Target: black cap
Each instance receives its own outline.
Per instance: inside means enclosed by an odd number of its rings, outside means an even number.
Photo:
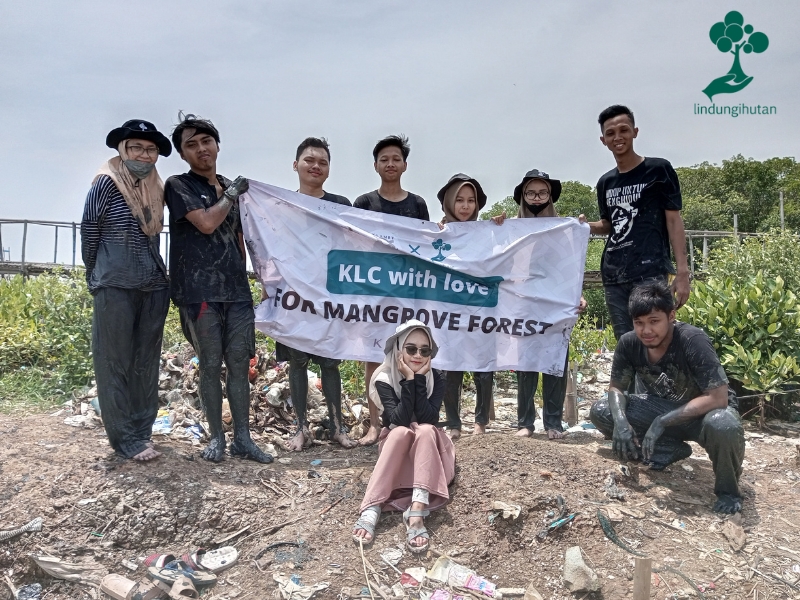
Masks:
[[[469,182],[475,187],[477,196],[478,210],[482,210],[487,201],[487,197],[478,181],[462,173],[457,173],[451,177],[447,183],[437,194],[437,196],[443,206],[446,191],[455,181]]]
[[[546,181],[550,184],[552,202],[555,203],[558,199],[562,190],[561,180],[551,179],[548,173],[534,169],[527,172],[521,182],[515,187],[513,197],[516,203],[520,204],[523,190],[528,181],[535,179],[540,179]]]
[[[107,135],[106,142],[107,146],[116,150],[123,140],[135,138],[151,141],[157,145],[159,154],[165,157],[170,156],[172,149],[172,145],[168,138],[158,131],[154,125],[150,122],[138,119],[134,119],[125,122],[121,127],[114,129]]]

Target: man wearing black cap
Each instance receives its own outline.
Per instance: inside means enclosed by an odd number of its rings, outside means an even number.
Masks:
[[[220,379],[223,357],[226,365],[226,389],[234,427],[230,454],[266,463],[272,462],[272,457],[257,447],[251,438],[249,428],[250,393],[248,375],[249,361],[255,354],[255,336],[253,302],[246,271],[246,261],[238,203],[239,195],[248,189],[248,181],[240,176],[233,182],[216,173],[216,160],[219,149],[219,133],[210,121],[189,115],[173,130],[172,141],[181,156],[191,167],[188,173],[170,177],[165,185],[165,198],[170,211],[170,285],[172,299],[178,307],[183,331],[198,355],[200,370],[200,397],[209,425],[211,441],[201,455],[208,461],[223,461],[226,441],[222,426],[222,388]]]
[[[682,203],[679,180],[671,164],[666,159],[640,156],[634,151],[633,142],[638,133],[633,114],[626,106],[614,105],[602,111],[598,119],[602,133],[600,140],[614,155],[616,167],[602,176],[597,183],[597,195],[601,221],[589,223],[592,234],[608,235],[602,259],[601,268],[606,301],[617,341],[625,333],[633,330],[633,322],[628,311],[628,299],[634,287],[653,280],[666,281],[670,273],[675,275],[671,287],[676,298],[676,308],[680,308],[690,297],[690,285],[684,225],[680,212]],[[671,246],[677,269],[673,265],[669,255]]]
[[[402,134],[388,136],[377,143],[373,149],[374,167],[381,179],[381,185],[378,189],[360,196],[354,202],[354,207],[372,211],[429,221],[429,214],[425,199],[403,189],[401,185],[401,178],[407,167],[407,159],[410,153],[409,139]],[[378,440],[380,432],[379,413],[377,407],[369,400],[370,427],[366,435],[359,440],[359,444],[363,446],[375,444]],[[381,363],[365,362],[365,385],[368,389],[372,375]]]
[[[158,379],[163,329],[169,306],[169,292],[166,268],[160,255],[160,233],[163,227],[164,186],[155,168],[158,155],[169,156],[173,147],[151,122],[131,119],[108,134],[106,144],[120,153],[101,166],[88,193],[81,225],[82,251],[88,287],[94,298],[92,333],[92,353],[101,414],[110,445],[120,455],[142,461],[152,460],[160,456],[151,443],[152,427],[158,411]]]

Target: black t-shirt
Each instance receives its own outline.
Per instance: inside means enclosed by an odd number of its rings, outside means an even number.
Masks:
[[[415,194],[409,192],[407,196],[404,200],[397,202],[390,201],[382,197],[377,190],[362,195],[357,198],[353,206],[357,208],[418,219],[425,220],[430,220],[427,205],[423,198]]]
[[[675,322],[672,340],[665,354],[657,363],[651,364],[647,357],[647,349],[633,331],[624,334],[618,342],[613,358],[611,381],[622,390],[629,389],[632,378],[636,376],[637,390],[676,402],[676,406],[685,404],[706,392],[728,383],[728,379],[709,338],[703,330],[683,322]],[[729,405],[736,406],[736,397],[729,388]]]
[[[215,189],[205,177],[190,171],[188,173],[169,177],[165,184],[165,201],[169,209],[170,240],[169,267],[171,297],[175,304],[181,306],[205,302],[229,302],[252,301],[246,270],[246,263],[239,244],[239,235],[242,230],[238,203],[234,204],[223,222],[210,234],[203,234],[184,216],[190,211],[209,208],[218,202]],[[227,188],[231,181],[217,174],[218,181],[223,189]]]
[[[603,175],[597,183],[597,194],[600,217],[611,222],[612,228],[603,253],[601,269],[604,284],[609,285],[625,283],[675,272],[670,257],[669,237],[666,222],[665,210],[681,210],[682,202],[679,182],[676,172],[666,159],[646,157],[636,168],[621,174],[616,168]]]

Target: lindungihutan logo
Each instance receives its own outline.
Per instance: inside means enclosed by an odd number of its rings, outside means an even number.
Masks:
[[[766,51],[769,45],[769,38],[764,32],[756,31],[752,24],[746,24],[743,15],[737,11],[730,11],[725,15],[724,20],[713,24],[709,32],[710,39],[719,52],[733,55],[733,61],[729,70],[725,75],[715,78],[702,91],[712,103],[710,105],[694,104],[694,115],[727,115],[734,117],[749,115],[777,115],[777,107],[773,105],[749,104],[720,105],[713,102],[714,96],[722,94],[733,94],[741,91],[753,81],[754,77],[745,73],[742,64],[755,54],[760,54]]]
[[[739,92],[750,84],[754,78],[744,72],[741,62],[741,52],[747,55],[762,53],[767,50],[769,43],[767,35],[754,29],[753,25],[745,24],[743,15],[735,10],[726,14],[723,21],[715,23],[711,28],[709,34],[711,40],[720,52],[733,54],[733,63],[727,74],[713,80],[703,91],[711,102],[716,94]]]

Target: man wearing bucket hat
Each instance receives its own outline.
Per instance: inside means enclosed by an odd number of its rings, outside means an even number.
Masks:
[[[513,197],[519,205],[518,218],[558,217],[554,204],[560,197],[562,185],[559,180],[551,178],[549,174],[536,169],[527,172],[520,183],[515,187]],[[562,376],[543,374],[543,426],[550,440],[563,438],[562,420],[567,380],[567,358]],[[516,435],[528,437],[533,434],[536,412],[534,398],[538,385],[539,372],[517,371],[518,385],[518,431]],[[586,307],[586,300],[581,296],[577,312],[583,312]]]
[[[92,352],[101,416],[111,447],[120,455],[142,461],[152,460],[160,456],[151,443],[152,426],[158,411],[158,379],[163,328],[169,306],[169,287],[166,268],[160,254],[160,233],[163,227],[164,185],[155,167],[159,155],[169,156],[172,149],[171,142],[150,122],[134,118],[108,133],[105,144],[119,153],[103,164],[95,176],[87,197],[81,225],[82,251],[88,287],[94,298],[92,333]]]
[[[448,223],[476,221],[480,210],[486,205],[487,197],[478,181],[463,173],[456,173],[437,193],[444,215],[439,224],[441,229]],[[448,371],[447,376],[447,384],[444,399],[448,430],[452,440],[458,440],[461,434],[460,400],[464,371]],[[475,421],[474,434],[483,434],[488,423],[492,409],[493,372],[472,372],[476,390]],[[501,224],[504,217],[499,216],[492,219],[495,223]]]

